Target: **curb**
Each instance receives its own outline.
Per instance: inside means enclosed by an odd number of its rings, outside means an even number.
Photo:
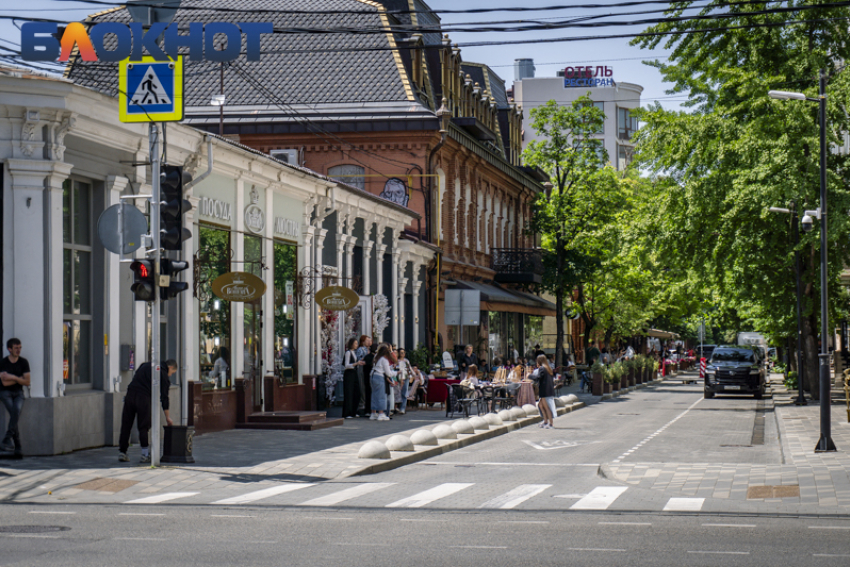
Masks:
[[[439,440],[440,446],[417,449],[413,452],[391,452],[392,457],[387,460],[382,460],[364,466],[336,478],[344,478],[374,474],[391,470],[421,461],[509,433],[540,422],[542,418],[538,415],[526,418],[471,435],[464,435],[460,438],[453,440]],[[654,380],[620,390],[616,393],[604,394],[600,401],[611,399],[632,391],[663,383],[663,379],[658,378]],[[558,417],[587,406],[584,402],[577,402],[569,406],[557,409]]]

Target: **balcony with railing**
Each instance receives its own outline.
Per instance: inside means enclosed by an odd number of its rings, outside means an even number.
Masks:
[[[515,248],[496,248],[491,250],[491,267],[496,273],[494,277],[495,281],[501,283],[528,284],[541,284],[544,270],[543,261],[543,251],[539,249]]]

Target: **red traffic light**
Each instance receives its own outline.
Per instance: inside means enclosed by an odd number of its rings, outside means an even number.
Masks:
[[[154,291],[155,287],[154,276],[155,271],[152,260],[138,260],[129,265],[134,274],[134,281],[130,288],[136,301],[144,301],[149,302],[154,300],[155,296]]]

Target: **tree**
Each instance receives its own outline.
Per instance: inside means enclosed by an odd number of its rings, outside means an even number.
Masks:
[[[787,225],[767,209],[796,200],[800,208],[811,209],[818,207],[818,132],[817,105],[801,101],[774,101],[766,95],[770,89],[799,91],[816,97],[818,69],[827,69],[829,77],[828,118],[830,143],[839,145],[850,128],[847,73],[837,63],[850,57],[850,44],[846,40],[847,7],[827,7],[780,13],[767,9],[777,4],[731,4],[714,0],[701,9],[704,16],[718,16],[697,21],[664,22],[646,30],[665,35],[639,37],[634,43],[648,49],[662,44],[673,51],[667,63],[651,62],[673,86],[668,94],[687,94],[689,111],[667,111],[656,105],[639,115],[644,124],[637,137],[637,159],[652,173],[668,175],[677,187],[659,200],[654,245],[677,264],[690,265],[705,287],[718,290],[722,310],[731,311],[775,337],[794,334],[794,294],[793,249],[787,236]],[[829,277],[832,316],[839,311],[843,299],[837,294],[839,273],[849,262],[847,240],[850,224],[846,214],[833,214],[850,208],[848,155],[832,151],[828,157],[829,225],[830,254]],[[809,392],[817,396],[817,345],[819,282],[818,233],[804,235],[800,250],[804,266],[804,359]],[[675,2],[667,14],[682,17],[694,2]],[[787,6],[801,8],[822,3],[818,1],[783,2]],[[783,25],[786,20],[806,20],[796,25]],[[699,31],[740,27],[721,31]]]
[[[592,105],[589,97],[583,96],[569,105],[559,106],[554,100],[531,111],[532,127],[542,139],[530,142],[523,155],[526,165],[539,167],[549,175],[553,187],[535,201],[530,230],[543,236],[543,245],[551,254],[544,263],[545,271],[543,287],[556,296],[556,365],[561,366],[564,361],[564,322],[565,300],[582,280],[590,276],[599,267],[598,256],[604,245],[594,238],[614,215],[622,201],[618,174],[607,162],[607,156],[601,141],[592,136],[603,127],[605,116],[602,110]]]

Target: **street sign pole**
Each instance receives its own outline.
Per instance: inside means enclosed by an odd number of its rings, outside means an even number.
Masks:
[[[151,374],[151,426],[150,439],[151,465],[156,468],[160,463],[160,404],[159,400],[160,384],[160,355],[159,351],[160,331],[160,299],[159,294],[160,256],[160,194],[161,144],[159,125],[155,122],[151,122],[149,127],[150,143],[150,156],[152,179],[151,215],[150,220],[153,253],[154,275],[154,298],[151,304]]]

